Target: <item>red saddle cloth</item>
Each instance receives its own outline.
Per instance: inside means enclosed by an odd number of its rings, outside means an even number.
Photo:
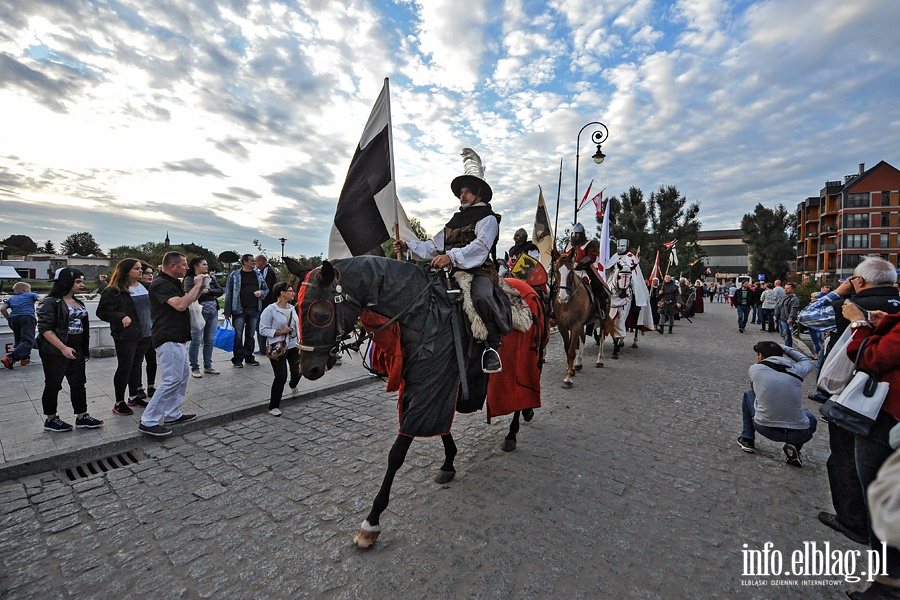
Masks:
[[[370,363],[371,368],[382,373],[386,373],[388,378],[386,391],[398,391],[402,389],[402,368],[403,364],[399,323],[395,322],[383,330],[375,334],[371,348]],[[366,331],[370,333],[376,330],[387,322],[389,318],[366,309],[360,315],[359,319]]]
[[[540,383],[543,352],[547,342],[544,325],[544,310],[540,298],[532,287],[527,282],[507,277],[506,281],[520,293],[535,317],[535,322],[527,332],[521,332],[514,330],[502,338],[502,343],[499,351],[503,367],[502,371],[491,375],[488,383],[487,410],[488,423],[494,417],[510,414],[517,410],[532,408],[539,408],[541,404]]]

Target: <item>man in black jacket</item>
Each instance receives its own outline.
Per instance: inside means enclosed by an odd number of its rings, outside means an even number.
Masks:
[[[657,331],[663,335],[667,318],[669,326],[669,334],[673,334],[673,329],[675,316],[681,308],[679,285],[672,280],[671,275],[664,275],[664,282],[660,290],[658,308],[659,306],[660,322]]]
[[[896,270],[892,264],[880,258],[871,257],[861,262],[854,270],[854,274],[833,291],[822,295],[803,310],[798,319],[801,324],[828,330],[836,329],[829,337],[828,348],[829,353],[850,322],[842,315],[843,303],[849,300],[866,310],[879,310],[892,314],[900,312],[900,295],[894,284],[897,279]],[[823,511],[817,515],[820,521],[859,543],[868,544],[868,532],[867,511],[861,484],[856,470],[855,435],[839,426],[828,423],[830,452],[827,462],[827,470],[835,514]],[[827,400],[827,392],[819,391],[814,399],[820,402]]]

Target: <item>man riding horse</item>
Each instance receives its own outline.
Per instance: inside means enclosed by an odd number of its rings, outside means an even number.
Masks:
[[[608,293],[605,285],[598,274],[595,266],[599,253],[597,241],[587,239],[584,226],[580,223],[575,224],[571,238],[571,247],[562,253],[562,257],[572,256],[574,270],[583,271],[586,275],[595,299],[595,304]],[[600,309],[598,304],[598,312],[603,313]],[[602,319],[606,316],[601,314]]]
[[[494,259],[499,235],[500,216],[491,209],[492,189],[484,179],[484,168],[479,157],[472,149],[467,148],[462,151],[465,173],[451,181],[451,189],[460,202],[459,210],[430,241],[394,241],[394,251],[407,253],[417,260],[430,260],[432,267],[440,269],[449,267],[454,271],[461,270],[473,275],[471,290],[472,300],[476,311],[486,326],[487,336],[481,362],[484,373],[494,373],[503,370],[499,354],[500,338],[511,331],[511,322],[509,300],[498,286],[499,277]]]

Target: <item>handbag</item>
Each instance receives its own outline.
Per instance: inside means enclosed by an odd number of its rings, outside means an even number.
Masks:
[[[888,382],[880,382],[873,376],[859,369],[859,362],[869,338],[866,338],[860,347],[854,367],[855,369],[853,377],[840,394],[831,398],[820,407],[820,412],[826,420],[833,423],[858,435],[867,436],[876,419],[887,394],[889,387]]]
[[[817,387],[833,395],[839,394],[853,377],[854,365],[847,355],[847,350],[853,335],[853,329],[847,327],[827,355],[825,359],[817,381]]]
[[[202,306],[196,301],[190,304],[188,308],[190,314],[191,326],[191,333],[202,331],[205,327],[206,321],[202,313]]]
[[[231,319],[225,319],[224,324],[217,327],[214,337],[213,346],[227,352],[233,352],[234,347],[235,331],[232,324]]]
[[[266,351],[266,356],[272,360],[279,360],[287,353],[287,344],[286,342],[290,334],[285,334],[285,339],[267,344]],[[290,327],[292,323],[293,309],[288,316],[288,326]]]

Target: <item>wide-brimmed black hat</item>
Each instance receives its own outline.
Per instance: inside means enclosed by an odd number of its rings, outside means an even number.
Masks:
[[[489,184],[483,179],[484,175],[484,168],[480,158],[476,152],[470,148],[464,148],[461,153],[463,157],[464,168],[465,174],[454,178],[451,183],[451,188],[455,196],[459,198],[462,188],[466,187],[484,202],[489,203],[492,198],[492,190]]]
[[[463,187],[467,188],[471,191],[485,203],[489,203],[492,198],[492,190],[489,184],[482,179],[472,175],[460,175],[452,180],[451,184],[451,188],[455,196],[459,198],[461,191]]]

